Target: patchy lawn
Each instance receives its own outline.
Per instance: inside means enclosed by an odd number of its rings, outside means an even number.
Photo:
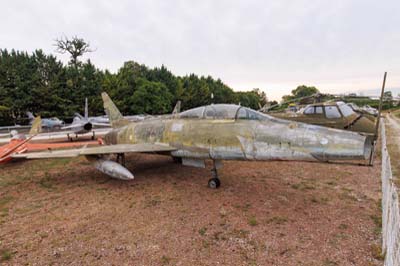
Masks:
[[[371,167],[351,165],[292,162],[226,162],[220,173],[222,184],[218,190],[207,189],[207,182],[210,177],[210,169],[196,169],[174,164],[169,157],[153,155],[130,155],[128,167],[135,175],[135,180],[129,182],[111,179],[95,170],[85,159],[14,162],[0,168],[0,261],[6,265],[27,264],[51,265],[80,264],[95,265],[298,265],[381,265],[378,249],[380,242],[380,162]]]

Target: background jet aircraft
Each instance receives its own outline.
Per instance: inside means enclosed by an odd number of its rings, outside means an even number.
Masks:
[[[177,102],[172,112],[172,114],[160,115],[151,115],[143,114],[127,116],[123,116],[123,118],[127,120],[132,122],[136,122],[141,121],[147,119],[158,118],[162,117],[165,118],[171,116],[175,116],[180,113],[181,105],[181,101],[177,101]],[[109,119],[107,115],[104,116],[90,117],[89,120],[98,123],[108,123],[109,125]]]
[[[353,103],[346,103],[353,111],[365,117],[371,121],[375,124],[376,122],[376,117],[377,115],[372,114],[366,111],[362,108],[361,108],[357,105]]]
[[[19,131],[13,130],[9,131],[11,132],[6,133],[2,133],[0,134],[0,138],[9,137],[11,137],[19,133],[17,132]]]
[[[312,124],[334,128],[360,132],[371,134],[375,134],[375,123],[361,114],[356,112],[348,105],[343,102],[327,102],[323,103],[317,103],[308,105],[297,112],[289,112],[269,113],[269,115],[279,118]]]
[[[61,129],[64,125],[64,121],[61,120],[55,117],[51,118],[42,118],[41,121],[41,126],[42,128],[51,129]],[[32,125],[35,118],[31,112],[27,112],[28,117],[30,121],[31,126]]]
[[[9,143],[2,146],[0,146],[0,164],[5,163],[11,160],[13,155],[31,151],[46,150],[58,148],[66,148],[79,146],[90,145],[95,145],[100,144],[96,141],[84,142],[63,143],[53,142],[49,143],[45,142],[37,143],[32,143],[33,138],[39,134],[41,130],[41,124],[40,117],[37,117],[33,123],[28,137],[24,134],[15,133]]]
[[[12,159],[11,155],[14,154],[19,154],[27,151],[27,147],[26,144],[36,135],[41,131],[41,119],[38,115],[34,120],[28,137],[23,134],[18,134],[14,135],[10,141],[10,143],[2,146],[0,146],[0,163],[4,163]]]
[[[222,166],[221,160],[294,160],[315,161],[367,159],[371,153],[372,145],[372,139],[362,134],[279,119],[263,114],[245,107],[235,105],[219,104],[200,107],[182,112],[176,117],[152,119],[132,123],[123,118],[121,114],[106,93],[102,93],[104,107],[113,128],[105,137],[105,145],[97,147],[15,155],[15,157],[31,159],[85,156],[100,171],[114,178],[126,180],[133,179],[133,174],[124,167],[124,153],[159,153],[181,158],[184,165],[205,167],[204,160],[209,159],[213,160],[213,176],[208,183],[209,187],[216,188],[220,185],[217,169]],[[117,163],[109,159],[109,154],[117,154]],[[122,165],[118,163],[121,157]]]
[[[110,125],[107,123],[99,123],[95,122],[89,118],[88,113],[88,104],[87,99],[86,97],[85,102],[84,116],[81,116],[81,115],[77,113],[74,118],[72,124],[61,128],[63,129],[67,129],[72,131],[71,133],[67,133],[67,135],[68,139],[72,141],[72,137],[70,137],[70,134],[75,134],[75,135],[77,139],[79,134],[85,134],[92,131],[92,140],[94,140],[95,136],[95,132],[93,131],[92,130],[93,126],[99,126],[106,127]]]

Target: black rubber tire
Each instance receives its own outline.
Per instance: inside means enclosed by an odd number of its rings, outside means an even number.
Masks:
[[[179,164],[183,163],[182,162],[182,158],[180,157],[176,157],[172,156],[173,162]]]
[[[208,187],[214,189],[215,189],[219,188],[221,183],[219,179],[220,178],[211,178],[208,182]]]

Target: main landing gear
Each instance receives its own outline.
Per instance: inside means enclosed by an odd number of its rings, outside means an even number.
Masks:
[[[123,153],[117,153],[116,162],[122,164],[120,165],[125,166],[125,154]]]
[[[214,189],[216,189],[220,187],[221,182],[219,178],[218,177],[218,173],[217,169],[220,168],[220,162],[218,161],[213,160],[213,167],[211,171],[212,175],[212,177],[208,182],[208,187]]]
[[[67,135],[68,140],[72,142],[73,140],[73,136],[72,138],[68,132]],[[75,138],[77,141],[78,137],[78,134],[75,134]]]
[[[72,142],[73,140],[73,136],[72,138],[68,132],[67,135],[68,140]],[[91,140],[95,140],[95,133],[93,130],[92,133]],[[78,134],[75,134],[75,138],[78,139]]]

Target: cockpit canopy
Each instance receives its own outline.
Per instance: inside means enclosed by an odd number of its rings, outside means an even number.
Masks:
[[[325,113],[325,117],[329,119],[334,119],[344,117],[348,117],[355,114],[355,113],[351,107],[343,102],[337,102],[335,103],[331,103],[325,104],[327,103],[315,104],[309,105],[300,111],[301,112],[305,115],[322,115],[322,117]]]
[[[258,120],[263,120],[268,119],[268,116],[261,113],[253,110],[249,108],[231,104],[215,104],[211,105],[199,107],[182,112],[179,117],[185,119],[229,119],[233,120],[235,119]]]

